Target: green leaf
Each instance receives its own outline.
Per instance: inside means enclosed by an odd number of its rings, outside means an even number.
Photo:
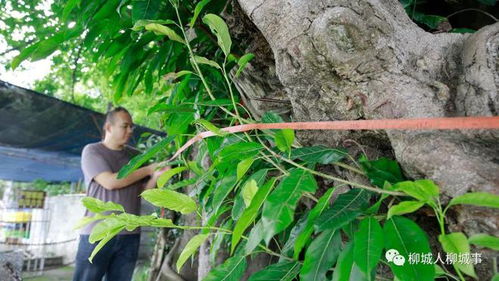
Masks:
[[[194,121],[195,123],[200,125],[204,127],[206,129],[210,131],[219,136],[224,136],[228,134],[227,132],[223,131],[219,128],[214,125],[210,122],[204,119],[198,119]]]
[[[197,204],[193,199],[186,195],[182,193],[176,192],[171,190],[161,189],[150,189],[142,192],[141,196],[155,206],[162,207],[179,212],[183,214],[188,214],[195,211],[197,208]]]
[[[235,143],[227,146],[223,148],[220,152],[218,156],[220,162],[224,161],[241,160],[253,157],[258,154],[258,152],[264,147],[260,143],[252,142],[238,142],[240,143]]]
[[[276,179],[272,178],[257,191],[251,202],[249,207],[245,209],[239,220],[237,222],[234,228],[232,236],[231,247],[231,251],[232,253],[240,240],[244,232],[253,222],[257,216],[259,210],[265,201],[276,181]],[[261,240],[257,242],[258,244]],[[246,244],[249,245],[250,243]]]
[[[369,192],[363,189],[359,189],[355,188],[343,194],[339,195],[337,199],[333,202],[332,207],[322,213],[322,215],[316,219],[315,224],[318,231],[329,229],[338,229],[352,221],[367,208],[370,196]]]
[[[392,184],[403,181],[404,179],[400,168],[397,162],[384,157],[378,159],[373,161],[369,161],[364,155],[359,161],[366,174],[370,180],[372,184],[373,184],[381,188],[383,188],[385,181],[387,181]]]
[[[469,243],[473,244],[478,246],[485,247],[498,251],[499,251],[499,238],[494,236],[492,236],[485,234],[476,234],[468,238]]]
[[[452,33],[475,33],[476,31],[477,30],[466,28],[454,28],[449,31]]]
[[[101,7],[93,16],[92,21],[97,22],[98,22],[107,18],[111,17],[111,14],[116,13],[117,13],[116,9],[119,4],[120,3],[118,2],[122,0],[109,0],[110,1],[105,1],[103,5]]]
[[[364,219],[360,222],[358,231],[354,235],[354,261],[358,266],[361,271],[365,273],[369,281],[370,279],[372,270],[376,267],[380,259],[382,253],[384,242],[383,235],[383,231],[377,220],[371,217],[369,217]]]
[[[262,270],[255,273],[247,280],[249,281],[292,281],[300,271],[301,266],[298,262],[294,261],[284,261],[268,266]]]
[[[499,281],[499,273],[496,273],[493,277],[491,281]]]
[[[240,217],[243,212],[247,207],[244,202],[244,200],[242,196],[242,192],[238,192],[240,193],[236,195],[234,199],[234,203],[232,207],[231,215],[234,221],[237,221]],[[252,180],[256,181],[256,185],[258,186],[262,186],[265,182],[266,174],[267,176],[268,169],[261,169],[256,172],[247,178],[243,185],[243,186],[250,182]]]
[[[210,213],[213,214],[217,212],[219,207],[220,207],[225,199],[234,188],[236,184],[237,180],[236,181],[236,176],[232,174],[228,175],[226,175],[222,176],[222,179],[218,179],[218,180],[215,187],[216,192],[214,193],[212,203],[212,207]]]
[[[350,277],[352,271],[353,263],[353,243],[349,242],[342,250],[338,259],[333,275],[332,281],[347,281],[351,280]]]
[[[223,106],[232,105],[232,101],[229,99],[217,99],[215,100],[209,101],[205,101],[197,102],[196,105],[203,106],[212,106],[214,107],[219,106]]]
[[[329,206],[329,202],[334,191],[334,188],[330,188],[319,200],[318,202],[310,212],[307,216],[306,223],[301,233],[297,237],[294,246],[294,253],[293,258],[298,259],[300,253],[303,248],[306,244],[313,232],[313,226],[316,218],[320,216],[324,209]]]
[[[441,234],[438,238],[445,252],[449,254],[457,254],[455,255],[464,254],[470,254],[470,248],[468,240],[464,234],[460,232],[455,232],[448,234]],[[477,277],[472,264],[459,262],[459,259],[457,259],[453,262],[453,266],[461,271],[466,274],[475,278],[476,279]]]
[[[393,249],[397,251],[405,260],[402,266],[395,265],[393,262],[387,261],[394,274],[399,280],[410,281],[432,281],[435,273],[435,269],[433,264],[415,263],[409,263],[409,253],[431,253],[431,251],[426,233],[414,222],[404,217],[398,216],[393,216],[392,218],[386,221],[383,229],[384,233],[385,248],[387,251]]]
[[[284,129],[280,130],[270,130],[274,136],[274,141],[279,150],[284,152],[290,150],[295,138],[294,130],[290,129]],[[273,112],[269,111],[264,114],[260,120],[264,123],[279,123],[283,122],[282,118],[277,114]]]
[[[179,181],[173,184],[167,186],[166,189],[174,190],[190,185],[195,184],[199,179],[199,177],[193,177],[195,178],[191,178]]]
[[[239,66],[239,67],[235,75],[237,78],[244,69],[248,62],[254,58],[255,57],[254,54],[250,53],[243,55],[237,62]]]
[[[112,202],[113,201],[104,202],[100,200],[93,197],[84,197],[82,200],[83,205],[90,211],[94,213],[100,213],[106,211],[118,211],[125,212],[125,211],[122,205]]]
[[[244,176],[251,166],[255,160],[253,157],[242,160],[238,163],[237,168],[237,180],[239,180]]]
[[[291,152],[291,159],[299,159],[308,163],[314,164],[315,163],[325,164],[329,164],[337,162],[343,159],[347,155],[346,151],[338,149],[329,148],[324,146],[314,146],[310,147],[305,147],[293,149]]]
[[[18,55],[12,60],[11,65],[12,69],[17,68],[20,63],[26,59],[31,58],[31,61],[35,61],[46,57],[53,53],[58,48],[60,44],[66,40],[76,36],[76,34],[71,35],[71,33],[66,33],[66,31],[62,31],[57,33],[53,36],[47,39],[38,42],[22,50],[20,54]],[[71,36],[66,35],[70,34]]]
[[[264,123],[280,123],[284,122],[282,118],[277,113],[270,111],[266,111],[261,118],[261,122]]]
[[[183,166],[182,167],[178,167],[168,170],[161,174],[161,175],[157,180],[157,187],[160,188],[164,187],[164,186],[174,175],[182,172],[186,170],[188,168]]]
[[[401,191],[425,203],[432,202],[435,198],[439,196],[439,190],[438,186],[434,184],[432,180],[419,180],[415,181],[406,181],[397,183],[392,186],[392,190]]]
[[[31,54],[38,48],[38,43],[36,43],[22,50],[21,50],[20,54],[13,58],[11,62],[11,66],[12,70],[15,70],[24,60],[28,59]]]
[[[471,205],[484,207],[499,208],[499,196],[494,194],[483,192],[474,192],[472,193],[467,193],[456,197],[451,200],[448,206],[451,206],[459,204]]]
[[[196,6],[194,10],[194,13],[192,19],[191,17],[190,25],[191,29],[193,27],[199,15],[202,10],[211,0],[201,0]]]
[[[208,14],[203,17],[203,22],[209,26],[211,32],[215,34],[217,38],[218,44],[224,53],[226,57],[230,55],[232,41],[231,40],[227,25],[226,24],[223,19],[218,16],[214,14]]]
[[[79,229],[87,225],[92,222],[106,218],[110,217],[99,214],[95,214],[94,216],[85,216],[78,221],[73,227],[74,230]]]
[[[120,179],[125,177],[145,163],[153,157],[160,151],[166,147],[174,138],[174,136],[168,136],[153,146],[143,153],[132,158],[128,164],[122,167],[118,173],[117,178]]]
[[[161,0],[133,0],[132,3],[132,21],[134,22],[138,20],[147,19],[152,19],[156,18],[157,15],[161,6]]]
[[[228,259],[222,264],[211,270],[208,274],[202,281],[240,281],[245,271],[247,266],[246,257],[243,255],[237,255]]]
[[[308,216],[310,212],[306,212],[305,214],[300,217],[299,218],[296,222],[293,227],[289,232],[289,235],[287,235],[287,239],[284,245],[280,249],[280,254],[283,255],[279,258],[279,262],[287,260],[283,257],[291,257],[293,256],[294,246],[296,242],[296,240],[300,233],[302,233],[306,225]],[[306,242],[310,242],[308,239]]]
[[[147,112],[147,116],[155,112],[171,113],[175,113],[194,112],[196,111],[191,107],[187,105],[172,105],[163,103],[159,103],[150,108]]]
[[[96,254],[115,236],[125,228],[126,227],[122,226],[113,229],[109,232],[107,234],[97,245],[92,252],[89,258],[88,259],[91,264],[92,262],[92,261]]]
[[[182,251],[179,257],[176,262],[177,272],[180,272],[180,270],[184,264],[197,250],[209,236],[209,234],[197,234],[191,238]]]
[[[435,15],[429,15],[416,11],[411,11],[410,15],[411,15],[414,21],[421,23],[427,26],[432,29],[436,29],[439,25],[441,23],[447,21],[447,18],[441,16]]]
[[[425,203],[420,201],[403,201],[398,204],[393,206],[388,210],[387,219],[389,219],[393,216],[396,215],[400,215],[414,212],[415,211],[422,207]]]
[[[68,18],[68,17],[73,9],[80,4],[81,0],[70,0],[68,1],[67,1],[64,7],[61,17],[62,22],[66,22]]]
[[[145,28],[145,26],[151,23],[162,24],[175,24],[175,22],[167,19],[168,20],[140,20],[136,21],[134,25],[131,29],[134,31],[139,31]]]
[[[185,42],[174,30],[167,26],[156,23],[150,23],[146,25],[145,24],[145,29],[153,32],[157,35],[164,35],[168,37],[171,40],[179,42],[183,44],[185,44]]]
[[[246,206],[249,206],[253,198],[258,190],[258,188],[257,184],[255,180],[251,180],[247,182],[246,183],[241,190],[241,194],[243,199]]]
[[[98,223],[94,226],[90,235],[89,236],[89,242],[93,244],[97,241],[104,239],[107,236],[113,233],[118,229],[122,230],[126,225],[123,221],[113,217],[113,218],[104,219],[104,220]]]
[[[262,220],[263,226],[265,233],[265,239],[267,244],[274,235],[281,232],[290,225],[294,218],[294,210],[298,201],[304,192],[315,192],[317,188],[317,184],[313,176],[308,172],[301,169],[293,169],[289,171],[290,175],[283,179],[275,189],[269,196],[263,207]]]
[[[334,264],[339,256],[341,245],[341,236],[339,231],[333,230],[326,230],[319,235],[311,244],[306,251],[305,257],[302,268],[300,272],[300,280],[307,281],[319,281],[326,280],[326,273]]]
[[[171,219],[157,218],[156,219],[151,221],[149,224],[149,226],[156,227],[162,227],[169,228],[176,227],[176,226],[172,221]]]
[[[495,5],[497,1],[495,0],[476,0],[481,3],[489,6],[493,6]]]
[[[435,278],[440,277],[446,275],[446,271],[441,267],[439,265],[435,264]]]
[[[204,57],[198,56],[194,56],[194,61],[199,64],[203,64],[215,67],[216,68],[221,70],[221,69],[220,65],[216,62],[212,60],[210,60]]]
[[[290,150],[295,138],[294,130],[290,129],[283,129],[278,131],[277,131],[274,137],[276,145],[280,151],[281,151],[285,152]]]

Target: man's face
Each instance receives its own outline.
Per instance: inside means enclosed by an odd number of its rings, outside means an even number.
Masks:
[[[122,145],[127,144],[133,133],[134,125],[130,115],[125,112],[119,112],[115,113],[114,118],[114,123],[109,123],[107,129],[107,133],[116,144]]]

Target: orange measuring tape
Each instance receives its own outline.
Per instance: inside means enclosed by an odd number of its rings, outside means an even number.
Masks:
[[[499,129],[499,115],[492,117],[454,117],[432,118],[402,119],[355,120],[353,121],[331,121],[309,122],[270,123],[260,123],[240,125],[223,128],[220,130],[231,133],[235,133],[258,129],[262,130],[267,129],[283,129],[306,130],[374,130],[383,129],[387,130],[391,129],[396,130],[440,130],[463,129]],[[185,143],[168,161],[172,161],[193,144],[198,141],[208,137],[217,135],[209,130],[198,134]]]

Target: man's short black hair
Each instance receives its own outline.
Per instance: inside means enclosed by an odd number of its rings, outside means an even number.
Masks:
[[[110,110],[106,113],[105,122],[106,123],[110,122],[108,123],[114,124],[115,122],[115,117],[116,113],[120,112],[124,112],[131,116],[131,115],[127,109],[123,107],[119,106],[120,107],[116,107]]]

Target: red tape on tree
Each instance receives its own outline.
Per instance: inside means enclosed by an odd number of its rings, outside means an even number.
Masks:
[[[431,130],[474,129],[499,129],[499,116],[493,117],[458,117],[436,118],[398,119],[365,120],[343,121],[300,122],[278,123],[262,123],[239,125],[220,129],[226,132],[235,133],[258,129],[260,130],[269,129],[283,129],[306,130],[376,130],[380,129],[389,130]],[[205,138],[217,135],[209,130],[198,134],[183,145],[168,161],[172,161],[193,144],[198,141]]]

